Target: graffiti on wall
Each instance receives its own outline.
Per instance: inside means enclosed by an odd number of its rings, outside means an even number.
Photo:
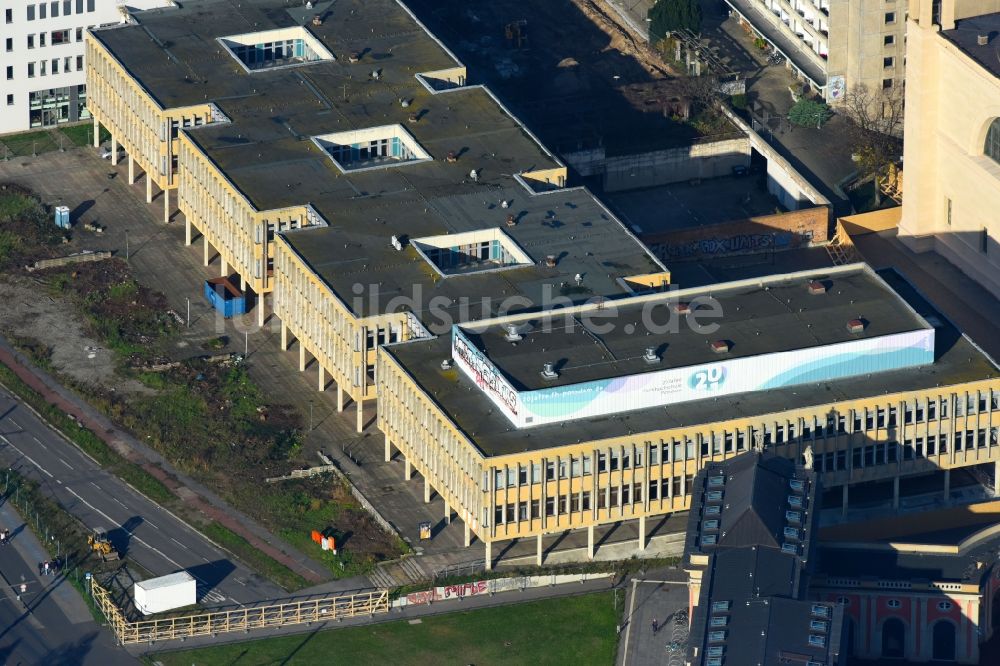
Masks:
[[[666,259],[680,259],[743,253],[752,253],[764,251],[790,249],[809,239],[806,235],[799,235],[792,232],[740,234],[726,237],[715,237],[687,240],[675,243],[657,243],[651,246],[660,257]]]

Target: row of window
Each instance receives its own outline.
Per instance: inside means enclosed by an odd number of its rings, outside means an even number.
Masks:
[[[74,41],[79,42],[83,40],[84,27],[78,27],[73,30],[54,30],[48,33],[44,32],[37,34],[37,46],[42,47],[69,44]],[[36,33],[26,35],[26,44],[28,49],[34,49],[36,46]],[[6,39],[6,51],[12,51],[13,47],[11,38]]]
[[[56,58],[27,63],[27,75],[29,79],[38,76],[57,75],[61,73],[70,73],[74,71],[82,71],[84,67],[83,56],[69,56],[62,58]],[[13,78],[11,70],[13,68],[8,68],[8,79]],[[75,61],[75,70],[73,66]]]
[[[951,601],[941,601],[936,604],[938,611],[948,611],[952,609],[953,605]],[[886,601],[887,607],[897,609],[901,607],[901,601],[898,599],[890,599]],[[851,598],[844,596],[842,596],[837,599],[837,604],[844,606],[849,606],[851,603]]]
[[[902,446],[897,442],[883,442],[852,449],[852,468],[856,469],[897,462],[902,449],[902,460],[907,461],[948,453],[950,438],[952,450],[956,452],[1000,446],[1000,429],[995,428],[988,429],[971,430],[956,432],[952,438],[945,434],[931,434],[924,438],[906,439]],[[847,450],[820,453],[815,456],[815,469],[820,472],[843,471],[847,469]]]
[[[26,17],[28,21],[39,19],[53,18],[75,14],[91,13],[95,11],[95,0],[59,0],[51,2],[44,2],[37,5],[31,4],[26,7]],[[12,10],[7,9],[7,23],[13,23]]]

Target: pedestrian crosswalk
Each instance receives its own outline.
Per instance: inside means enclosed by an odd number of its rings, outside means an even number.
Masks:
[[[369,575],[369,579],[374,587],[390,588],[431,581],[431,574],[423,568],[418,558],[409,557],[397,561],[381,564]]]

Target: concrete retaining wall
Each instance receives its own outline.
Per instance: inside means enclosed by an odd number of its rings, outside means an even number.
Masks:
[[[613,573],[586,573],[582,574],[558,574],[501,578],[477,581],[446,586],[440,586],[423,591],[411,593],[392,602],[392,607],[404,607],[410,605],[421,605],[476,596],[491,595],[496,593],[571,583],[581,583],[593,580],[606,579],[611,580]]]

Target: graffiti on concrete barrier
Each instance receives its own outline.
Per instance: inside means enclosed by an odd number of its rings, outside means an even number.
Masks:
[[[733,253],[749,253],[773,249],[785,249],[792,246],[794,235],[790,231],[771,234],[743,234],[726,237],[718,237],[698,239],[676,243],[662,243],[654,246],[660,255],[672,259],[680,259],[701,256],[721,255]]]
[[[459,597],[473,596],[486,593],[488,590],[488,581],[477,581],[475,582],[467,583],[436,588],[437,594],[437,598],[444,599]]]

